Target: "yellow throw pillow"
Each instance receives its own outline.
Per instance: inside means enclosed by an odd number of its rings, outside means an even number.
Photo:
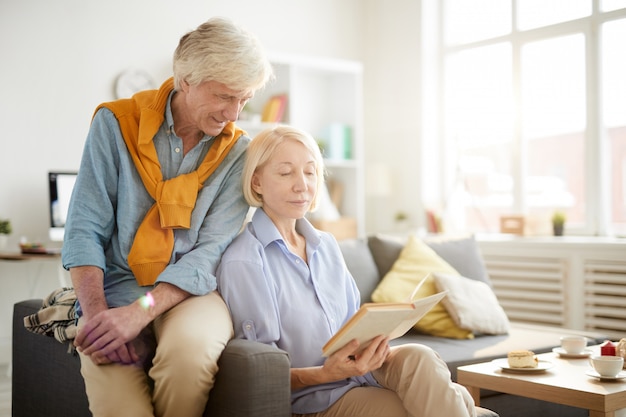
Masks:
[[[419,282],[427,275],[437,272],[460,276],[460,274],[421,240],[415,236],[411,236],[390,271],[386,274],[372,294],[372,301],[377,302],[406,302]],[[435,336],[462,339],[470,339],[474,337],[472,331],[459,328],[450,316],[442,303],[439,303],[415,325],[415,330]],[[438,292],[432,275],[426,280],[414,298],[422,298]]]

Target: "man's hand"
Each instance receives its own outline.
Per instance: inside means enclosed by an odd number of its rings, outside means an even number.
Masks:
[[[112,309],[104,310],[89,318],[82,325],[73,343],[83,355],[90,356],[93,361],[98,364],[116,363],[129,364],[138,362],[140,359],[131,343],[146,325],[146,315],[137,302],[127,306]]]
[[[96,364],[119,363],[125,364],[136,363],[142,356],[134,344],[139,343],[136,339],[142,330],[156,317],[190,296],[187,292],[167,283],[161,283],[150,291],[150,301],[147,306],[139,299],[127,306],[109,309],[107,303],[104,292],[103,281],[104,275],[102,269],[92,266],[81,266],[70,269],[70,274],[83,314],[79,322],[79,328],[74,344],[79,352],[90,357]]]

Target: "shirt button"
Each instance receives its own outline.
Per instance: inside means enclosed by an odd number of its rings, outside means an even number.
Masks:
[[[252,326],[249,324],[248,324],[245,326],[246,330],[251,330]]]
[[[176,147],[178,148],[175,148],[175,152],[178,153],[180,153],[180,148]]]

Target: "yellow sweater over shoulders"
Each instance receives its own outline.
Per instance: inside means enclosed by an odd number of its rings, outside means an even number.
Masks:
[[[197,170],[167,180],[163,180],[159,161],[153,139],[164,120],[167,99],[174,86],[171,77],[157,90],[148,90],[137,93],[131,98],[101,104],[96,111],[103,107],[112,111],[118,121],[122,135],[147,192],[155,199],[155,204],[147,213],[138,229],[128,256],[128,263],[138,282],[142,286],[154,284],[159,274],[163,271],[170,261],[174,243],[174,228],[189,228],[191,216],[199,190],[207,179],[224,159],[237,140],[244,132],[236,127],[232,122],[228,124],[214,142]]]

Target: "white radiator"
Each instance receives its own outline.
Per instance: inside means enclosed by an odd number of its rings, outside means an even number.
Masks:
[[[567,272],[566,263],[561,259],[556,258],[512,256],[508,255],[484,255],[485,263],[494,287],[494,292],[510,320],[517,321],[558,326],[564,326],[564,298],[563,278]]]
[[[613,336],[618,339],[626,336],[626,262],[586,259],[584,263],[585,322],[587,330],[597,330]]]
[[[510,320],[599,332],[615,340],[626,338],[626,239],[567,237],[561,239],[543,238],[497,238],[477,239],[497,297]]]

